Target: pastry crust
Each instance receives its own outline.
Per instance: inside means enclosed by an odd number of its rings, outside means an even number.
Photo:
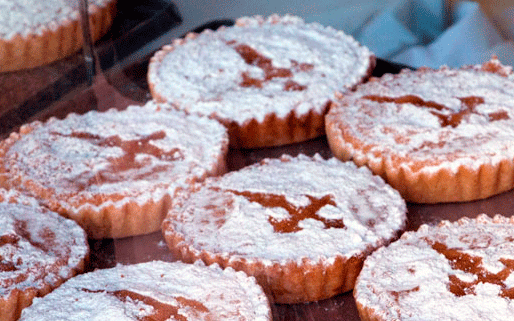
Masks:
[[[406,209],[404,201],[396,191],[365,169],[359,169],[352,163],[344,164],[334,158],[330,160],[324,160],[318,155],[312,158],[300,154],[296,159],[285,155],[279,159],[266,159],[259,163],[214,179],[207,179],[204,184],[199,184],[194,191],[184,194],[172,207],[163,224],[163,234],[174,257],[189,263],[201,259],[207,264],[216,263],[223,267],[230,267],[255,277],[275,303],[295,303],[323,300],[352,289],[365,257],[375,249],[390,242],[404,228]],[[377,205],[386,203],[387,207]]]
[[[86,233],[73,221],[60,217],[57,213],[51,212],[39,205],[36,200],[25,196],[17,192],[0,189],[0,220],[3,224],[0,228],[0,321],[13,321],[18,319],[23,309],[31,305],[33,298],[46,295],[65,281],[84,271],[89,255],[89,250]]]
[[[255,277],[257,281],[263,288],[272,302],[280,304],[292,304],[304,302],[313,302],[330,298],[342,293],[350,291],[354,288],[355,282],[366,256],[372,253],[372,248],[349,258],[342,255],[316,261],[312,261],[308,259],[290,260],[281,263],[276,262],[271,265],[258,261],[237,257],[229,257],[204,250],[199,251],[188,245],[183,235],[173,232],[166,221],[163,225],[166,241],[173,256],[187,263],[192,263],[200,259],[207,264],[217,264],[224,268],[230,267],[238,271],[242,271],[251,276]]]
[[[484,318],[492,320],[510,320],[514,314],[511,303],[514,297],[510,283],[513,269],[512,253],[514,236],[512,232],[513,219],[497,215],[491,218],[482,213],[475,219],[463,218],[455,222],[443,221],[436,226],[422,225],[416,232],[407,232],[398,240],[385,247],[378,250],[367,258],[354,290],[354,295],[360,318],[364,321],[380,321],[406,319],[416,319],[422,316],[423,320],[480,320]]]
[[[223,174],[226,170],[226,155],[228,151],[228,138],[224,127],[210,119],[186,115],[180,112],[161,111],[159,106],[151,102],[144,106],[132,106],[123,111],[111,110],[103,113],[93,112],[82,115],[71,114],[64,120],[52,119],[45,123],[35,122],[23,126],[18,133],[11,134],[9,138],[0,143],[0,172],[4,186],[25,191],[38,199],[51,209],[78,222],[87,232],[90,238],[122,237],[149,233],[159,230],[162,221],[176,194],[209,176]]]
[[[43,298],[35,300],[32,306],[24,310],[20,320],[69,320],[86,319],[97,320],[101,319],[122,320],[225,320],[268,321],[272,319],[269,301],[255,280],[241,272],[230,269],[223,270],[217,265],[206,266],[202,263],[188,264],[177,262],[152,261],[143,263],[128,265],[118,265],[113,268],[97,270],[74,278]]]
[[[234,27],[221,28],[216,31],[207,30],[199,34],[190,33],[183,39],[175,39],[172,44],[165,46],[151,58],[148,74],[150,92],[155,100],[172,104],[175,108],[215,118],[228,128],[231,148],[254,148],[284,145],[303,141],[324,135],[324,116],[336,90],[345,91],[364,81],[371,75],[376,63],[374,55],[350,37],[338,31],[315,24],[306,24],[299,17],[273,15],[267,18],[258,16],[239,18]],[[334,50],[339,50],[341,54],[335,59],[329,53]],[[320,48],[311,45],[309,41],[319,43]],[[290,50],[286,50],[283,43],[290,44]],[[304,52],[311,52],[307,57]]]
[[[404,71],[398,75],[387,75],[379,79],[374,77],[369,83],[358,87],[355,92],[342,95],[332,104],[326,118],[326,130],[329,146],[335,156],[343,160],[352,160],[360,166],[367,166],[376,174],[380,175],[408,201],[420,203],[460,202],[481,199],[512,189],[514,185],[514,151],[510,145],[514,107],[504,96],[514,92],[514,83],[511,70],[494,59],[482,65],[466,67],[455,70],[444,67],[438,70],[422,69],[415,71]],[[489,85],[478,85],[468,80],[474,78],[478,82]]]
[[[5,72],[31,68],[42,66],[69,56],[82,49],[83,45],[83,38],[80,18],[74,19],[69,18],[55,27],[46,27],[40,32],[23,35],[19,33],[9,38],[0,38],[0,72]],[[115,15],[117,0],[109,0],[103,7],[92,3],[89,7],[90,19],[90,28],[92,40],[96,41],[106,34],[112,24]]]

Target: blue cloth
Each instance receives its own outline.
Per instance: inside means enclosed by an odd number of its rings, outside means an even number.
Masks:
[[[463,1],[456,4],[453,11],[449,13],[444,0],[400,0],[380,10],[374,11],[364,4],[360,6],[340,8],[326,13],[313,16],[311,20],[318,20],[348,33],[355,37],[358,41],[372,50],[376,56],[392,62],[396,62],[416,67],[425,66],[437,68],[444,64],[453,67],[458,67],[463,65],[480,64],[488,60],[495,54],[505,64],[514,65],[514,47],[512,42],[504,41],[493,25],[482,11],[477,3]]]

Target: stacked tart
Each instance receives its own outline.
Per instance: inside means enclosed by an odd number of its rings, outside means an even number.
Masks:
[[[512,254],[514,250],[514,220],[499,216],[492,218],[480,214],[476,219],[465,218],[453,223],[445,221],[436,226],[422,225],[417,232],[406,232],[398,241],[378,250],[366,259],[364,266],[355,286],[354,294],[361,319],[365,321],[408,320],[507,320],[514,318],[514,292],[513,283],[514,259]]]
[[[188,262],[193,262],[201,258],[206,264],[216,263],[223,267],[231,267],[253,276],[276,303],[293,303],[322,300],[352,289],[365,257],[375,249],[389,243],[404,227],[406,219],[406,206],[399,194],[366,168],[359,168],[351,162],[343,163],[334,158],[325,160],[318,156],[310,157],[300,155],[296,157],[285,156],[278,159],[265,159],[260,163],[214,178],[209,178],[192,192],[186,193],[174,204],[163,224],[163,234],[175,258]]]
[[[511,68],[502,65],[494,59],[481,65],[463,67],[459,69],[443,67],[437,70],[422,68],[415,71],[405,70],[399,74],[374,78],[359,87],[353,92],[342,95],[332,105],[326,117],[326,129],[329,145],[335,156],[344,160],[352,160],[359,165],[365,165],[399,191],[406,200],[421,203],[458,202],[482,199],[512,189],[514,185],[514,123],[514,76]]]
[[[177,262],[173,263],[157,261],[131,265],[119,265],[114,268],[99,270],[75,277],[45,297],[34,301],[33,305],[23,311],[20,320],[173,320],[198,320],[271,321],[271,312],[269,303],[264,293],[254,280],[243,273],[228,269],[222,270],[216,266],[207,267],[202,264],[186,264]]]
[[[76,52],[82,48],[83,38],[79,10],[79,0],[47,0],[43,1],[33,0],[20,1],[16,0],[4,0],[0,5],[0,9],[5,13],[0,16],[0,72],[11,71],[39,66],[64,58]],[[116,0],[88,0],[90,27],[91,35],[94,42],[107,32],[112,23],[116,7]]]
[[[18,133],[14,133],[0,144],[0,184],[23,191],[40,200],[47,207],[78,222],[92,238],[121,237],[142,234],[157,231],[176,193],[209,176],[226,172],[225,160],[228,144],[226,129],[216,121],[177,111],[162,111],[159,105],[150,102],[143,106],[131,106],[122,111],[112,110],[105,112],[92,111],[83,115],[71,114],[62,120],[53,118],[46,122],[34,122],[23,126]]]
[[[149,65],[148,81],[153,98],[160,102],[168,102],[178,109],[215,118],[228,127],[231,146],[249,148],[282,145],[307,140],[324,134],[324,116],[336,90],[345,91],[360,83],[370,75],[375,65],[375,59],[372,53],[349,36],[340,31],[314,23],[306,23],[298,17],[273,15],[269,17],[247,17],[238,19],[233,27],[221,28],[216,31],[207,30],[199,34],[190,34],[184,39],[178,39],[155,54]]]
[[[86,232],[73,221],[65,218],[40,206],[36,200],[22,195],[17,192],[0,189],[0,321],[13,321],[18,319],[22,309],[28,306],[32,303],[33,298],[45,295],[68,279],[84,271],[89,254]]]

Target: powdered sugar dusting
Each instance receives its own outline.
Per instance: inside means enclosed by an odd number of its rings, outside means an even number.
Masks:
[[[381,320],[401,319],[406,320],[499,320],[508,320],[514,318],[514,306],[512,302],[512,272],[514,268],[514,237],[511,220],[498,216],[492,219],[482,215],[476,220],[464,219],[455,223],[445,222],[436,227],[422,226],[418,231],[404,234],[400,240],[385,248],[380,249],[366,259],[363,269],[357,281],[354,294],[357,302],[374,310]]]
[[[76,277],[42,299],[36,299],[31,307],[24,310],[20,320],[41,320],[42,315],[47,320],[107,319],[112,320],[140,320],[158,315],[162,320],[230,320],[244,321],[248,320],[263,321],[271,319],[269,303],[261,288],[256,284],[254,279],[231,269],[222,270],[216,265],[207,267],[202,264],[188,264],[177,262],[173,263],[154,261],[126,266],[120,265],[110,269],[99,270]]]
[[[83,115],[70,114],[65,120],[53,119],[44,124],[36,123],[29,125],[33,130],[20,136],[6,151],[4,164],[13,180],[17,178],[33,182],[52,193],[62,206],[72,211],[84,199],[91,199],[96,195],[121,195],[144,203],[148,198],[162,197],[162,193],[173,193],[178,188],[187,186],[197,179],[202,179],[223,165],[218,164],[227,151],[228,140],[225,128],[218,123],[209,119],[186,115],[177,111],[160,112],[160,106],[151,102],[142,107],[132,106],[123,111],[110,110],[104,113],[93,111]]]
[[[8,296],[16,289],[24,291],[30,288],[41,289],[49,285],[55,287],[64,279],[72,277],[88,255],[89,250],[85,233],[74,221],[64,218],[39,206],[37,201],[13,191],[6,191],[0,188],[0,298],[7,300]]]
[[[414,168],[416,163],[423,162],[422,171],[435,171],[443,167],[456,171],[461,165],[473,169],[486,164],[496,165],[503,160],[512,160],[514,156],[514,147],[511,143],[514,136],[514,105],[511,100],[514,93],[514,80],[512,70],[493,60],[481,66],[468,67],[456,70],[444,67],[436,71],[424,69],[415,72],[405,71],[397,75],[387,75],[358,87],[357,91],[343,96],[331,109],[326,119],[328,128],[337,128],[341,135],[352,137],[363,144],[355,154],[365,154],[372,159],[374,154],[381,154],[388,162],[393,159],[400,160],[405,168]]]
[[[165,233],[179,233],[192,248],[234,257],[241,257],[248,260],[257,259],[268,263],[272,262],[310,258],[314,260],[328,259],[341,255],[348,257],[362,253],[369,247],[375,247],[387,242],[403,227],[406,219],[406,205],[397,192],[365,168],[358,168],[352,163],[343,163],[336,159],[324,160],[318,155],[313,158],[302,155],[295,158],[285,156],[280,159],[269,159],[236,172],[231,172],[219,178],[208,180],[199,190],[173,209],[164,224],[169,226]],[[316,207],[315,213],[308,213],[310,217],[294,222],[294,218],[286,209],[308,212],[311,206]],[[265,196],[261,198],[277,204],[264,206],[258,199],[261,193]],[[281,231],[276,230],[282,222],[289,224]],[[290,224],[283,220],[293,220]]]
[[[177,43],[157,54],[150,64],[148,78],[153,87],[153,93],[187,111],[204,115],[215,115],[222,119],[242,124],[255,118],[259,123],[266,115],[274,113],[279,117],[283,117],[293,110],[298,116],[306,114],[311,109],[318,113],[322,113],[327,101],[333,98],[333,93],[337,90],[344,91],[360,82],[368,73],[371,68],[371,54],[368,49],[360,45],[351,37],[340,31],[314,23],[306,24],[299,17],[288,16],[282,17],[272,16],[267,19],[260,17],[247,17],[239,19],[235,26],[212,32],[206,32]],[[261,58],[252,61],[246,60],[238,50],[238,46],[247,46],[256,52]],[[270,68],[278,72],[271,74],[265,70]],[[260,63],[267,61],[265,67]]]
[[[0,38],[6,40],[10,39],[16,35],[26,36],[30,34],[40,34],[46,30],[54,30],[66,21],[79,19],[79,0],[46,0],[42,1],[34,0],[0,0],[0,10],[3,14],[0,15]],[[93,10],[94,6],[103,7],[112,0],[88,0],[89,4],[89,11]]]

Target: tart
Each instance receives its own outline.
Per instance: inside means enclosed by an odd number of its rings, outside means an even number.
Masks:
[[[0,72],[12,71],[40,66],[66,57],[80,50],[83,45],[83,39],[79,8],[79,1],[59,0],[47,0],[43,1],[31,0],[22,1],[16,0],[4,0],[0,6],[4,14],[0,16]],[[114,18],[116,7],[116,0],[89,0],[89,6],[90,28],[92,40],[95,41],[108,32]]]
[[[318,155],[311,157],[300,155],[296,157],[284,156],[277,159],[265,159],[261,162],[216,178],[209,178],[191,193],[186,193],[176,202],[163,222],[163,235],[174,257],[187,262],[193,262],[201,258],[206,264],[216,263],[223,267],[231,267],[255,277],[275,303],[294,303],[322,300],[352,289],[365,257],[375,249],[388,243],[404,228],[406,217],[406,205],[398,193],[377,176],[373,176],[367,168],[359,168],[351,162],[343,163],[334,158],[325,161]]]
[[[0,181],[3,185],[23,191],[38,199],[47,207],[78,222],[87,232],[91,238],[124,237],[158,231],[171,202],[177,192],[210,175],[215,175],[225,172],[228,141],[226,129],[216,121],[178,111],[162,110],[160,105],[150,102],[143,106],[131,106],[121,111],[113,109],[105,112],[92,111],[83,115],[71,114],[62,120],[52,118],[45,123],[37,121],[23,126],[18,133],[13,133],[0,144]]]
[[[251,148],[283,145],[303,141],[324,135],[324,116],[336,90],[346,91],[370,76],[375,64],[375,57],[369,50],[344,33],[316,23],[305,23],[301,18],[289,15],[283,16],[272,15],[266,18],[258,16],[237,19],[235,26],[205,31],[199,34],[190,33],[183,39],[177,39],[157,52],[151,59],[148,72],[148,81],[152,97],[159,102],[168,102],[178,109],[215,118],[228,127],[231,147]]]
[[[159,261],[153,261],[131,265],[119,265],[113,268],[93,271],[74,278],[43,298],[35,300],[32,306],[24,310],[20,320],[160,320],[188,320],[267,321],[271,320],[271,312],[268,300],[262,290],[253,279],[240,272],[236,272],[231,269],[223,270],[214,265],[207,267],[202,264],[187,264],[179,262],[172,263]]]
[[[425,68],[414,71],[406,70],[396,75],[388,74],[357,87],[354,92],[347,93],[334,100],[326,117],[326,131],[330,148],[335,156],[343,160],[352,160],[360,166],[367,166],[376,174],[380,175],[408,201],[420,203],[461,202],[482,199],[512,189],[514,185],[514,114],[514,80],[511,67],[504,66],[495,58],[481,65],[468,66],[457,69],[442,67],[436,70]]]
[[[416,232],[407,232],[397,241],[384,248],[379,249],[367,258],[355,286],[354,295],[362,321],[408,320],[509,320],[514,318],[514,292],[513,281],[514,259],[512,254],[514,250],[514,219],[498,216],[490,218],[483,214],[474,219],[464,218],[456,222],[443,221],[437,226],[422,225]]]
[[[17,192],[0,189],[0,321],[13,321],[18,319],[22,309],[30,305],[34,297],[44,296],[66,280],[84,271],[86,262],[89,256],[89,249],[86,235],[83,229],[74,222],[40,206],[35,199],[24,196]]]

